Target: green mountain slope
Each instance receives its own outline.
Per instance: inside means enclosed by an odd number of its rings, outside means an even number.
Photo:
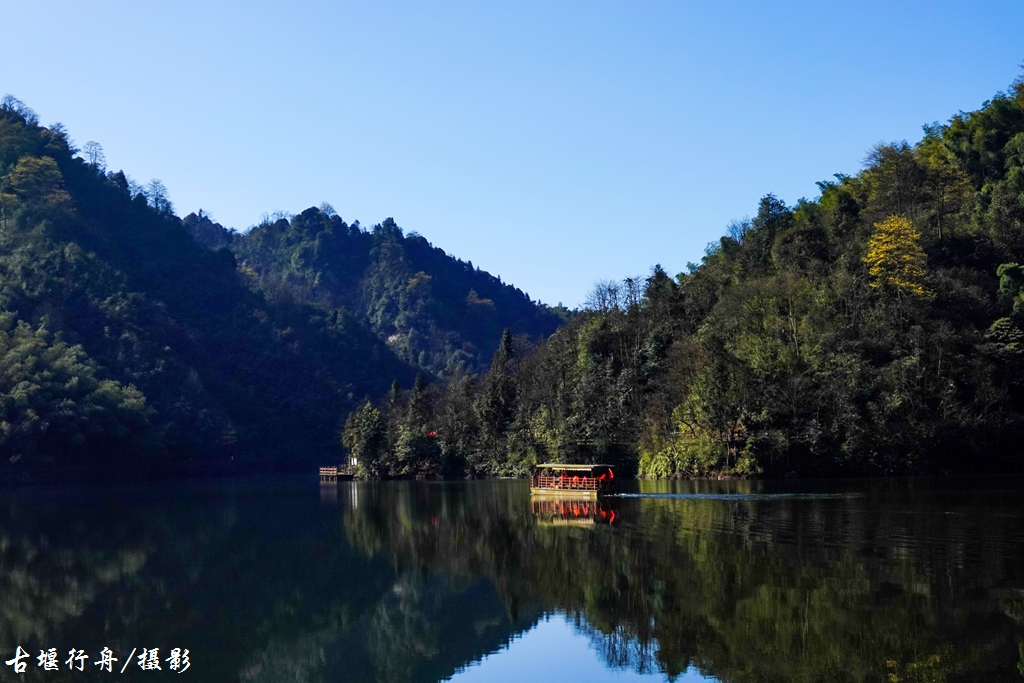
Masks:
[[[453,383],[443,392],[420,392],[354,413],[344,441],[365,452],[367,472],[423,470],[461,461],[471,473],[523,473],[534,461],[611,461],[647,476],[732,476],[1014,471],[1024,466],[1024,255],[1024,81],[1018,81],[974,112],[957,114],[946,125],[929,124],[921,141],[877,145],[859,174],[819,183],[821,196],[789,206],[772,195],[764,196],[755,219],[734,224],[701,260],[673,278],[656,266],[648,278],[598,287],[588,308],[531,354],[519,353],[509,342],[478,385]],[[436,447],[411,450],[405,434],[436,430]]]
[[[155,467],[296,467],[337,455],[338,425],[356,398],[382,393],[394,379],[411,384],[413,374],[369,329],[346,312],[272,300],[251,289],[230,252],[204,250],[185,229],[158,188],[148,196],[133,189],[123,173],[110,173],[77,157],[62,129],[40,127],[32,111],[11,97],[0,106],[0,306],[4,328],[0,346],[0,466],[9,474],[39,466],[65,467],[103,462],[149,469]]]
[[[531,301],[529,295],[468,263],[450,256],[416,233],[404,234],[391,218],[365,232],[357,222],[349,226],[327,206],[322,209],[311,208],[292,218],[268,221],[243,235],[228,231],[201,214],[188,215],[183,222],[199,242],[211,249],[226,248],[233,252],[244,270],[251,273],[260,290],[271,300],[309,302],[324,310],[342,308],[366,321],[400,358],[431,373],[453,375],[461,369],[472,371],[483,369],[496,347],[504,329],[533,338],[546,338],[563,322],[566,312]]]

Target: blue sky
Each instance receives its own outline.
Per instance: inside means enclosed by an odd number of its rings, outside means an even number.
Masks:
[[[922,124],[976,108],[1015,79],[1024,60],[1024,2],[625,2],[360,2],[49,2],[5,0],[1,7],[0,93],[11,93],[37,110],[43,123],[63,122],[78,145],[93,139],[103,144],[110,168],[121,168],[141,182],[161,178],[180,216],[201,207],[227,226],[244,229],[274,210],[297,212],[327,200],[344,219],[370,225],[392,215],[401,226],[550,303],[580,304],[596,279],[643,274],[658,261],[672,274],[695,262],[731,221],[754,213],[759,198],[770,191],[789,203],[817,195],[815,181],[858,170],[868,148],[876,142],[920,138]]]

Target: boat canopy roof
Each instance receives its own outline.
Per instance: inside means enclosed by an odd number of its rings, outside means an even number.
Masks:
[[[607,468],[612,469],[613,466],[606,464],[571,464],[549,463],[539,464],[535,468],[540,469],[579,470],[590,470],[598,468]]]

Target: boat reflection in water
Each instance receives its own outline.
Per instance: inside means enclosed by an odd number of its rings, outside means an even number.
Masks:
[[[592,526],[600,524],[610,525],[615,522],[616,513],[604,499],[583,498],[579,499],[568,499],[563,496],[557,497],[548,497],[535,495],[531,497],[532,512],[538,519],[538,524],[556,526]]]

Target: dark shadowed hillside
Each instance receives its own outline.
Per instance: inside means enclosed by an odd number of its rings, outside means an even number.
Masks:
[[[170,468],[290,468],[337,456],[339,423],[355,402],[367,394],[380,394],[396,379],[410,385],[414,374],[369,328],[344,310],[269,299],[249,286],[230,250],[210,251],[199,245],[174,214],[159,182],[142,191],[121,172],[111,173],[79,157],[61,127],[41,128],[31,110],[9,97],[0,108],[0,467],[12,476],[31,468],[104,464]]]
[[[228,248],[265,295],[273,301],[311,303],[323,310],[343,309],[365,320],[400,358],[431,373],[451,375],[461,370],[477,371],[485,368],[504,330],[540,340],[554,332],[566,316],[565,309],[553,309],[532,300],[527,294],[496,277],[450,255],[413,231],[406,236],[391,218],[365,232],[356,221],[350,226],[325,205],[322,209],[311,208],[294,217],[269,220],[243,235],[226,230],[201,214],[189,214],[183,222],[199,242],[213,250]]]

